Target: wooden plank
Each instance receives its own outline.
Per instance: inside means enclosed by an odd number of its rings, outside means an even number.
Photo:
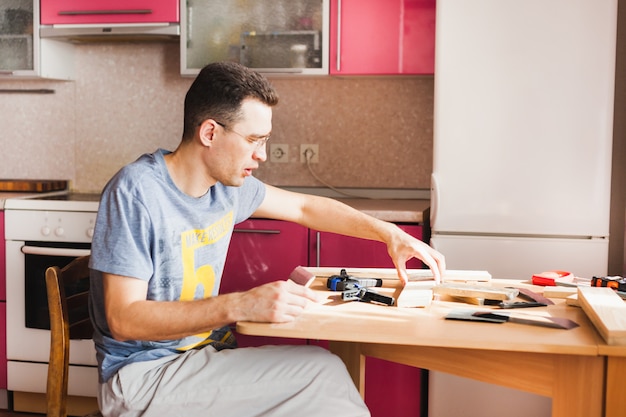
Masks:
[[[543,292],[543,296],[547,298],[558,298],[563,299],[568,297],[573,294],[577,294],[577,287],[553,286],[555,287],[545,287]]]
[[[617,295],[613,289],[604,287],[578,287],[578,301],[581,306],[599,333],[609,345],[626,345],[626,303]]]
[[[518,295],[519,290],[512,288],[505,288],[493,287],[485,285],[458,283],[444,283],[434,287],[433,290],[435,294],[442,295],[447,295],[455,297],[469,297],[479,299],[502,300],[512,301]]]
[[[480,281],[483,282],[489,281],[493,278],[487,271],[473,270],[446,270],[442,279],[443,282],[453,281],[470,282]],[[373,277],[391,280],[398,280],[397,270],[394,268],[357,268],[345,267],[347,274],[358,278],[367,277]],[[409,281],[422,281],[433,280],[432,272],[428,269],[407,269]],[[335,275],[342,267],[306,267],[307,270],[319,277]]]

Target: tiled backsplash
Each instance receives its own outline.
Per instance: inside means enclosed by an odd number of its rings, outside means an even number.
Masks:
[[[41,81],[0,81],[0,88],[53,89],[55,94],[0,94],[0,144],[3,150],[0,162],[0,178],[51,179],[71,179],[73,189],[83,192],[98,192],[121,166],[159,147],[173,149],[178,144],[182,131],[183,99],[192,79],[180,77],[178,43],[96,43],[76,45],[76,80],[71,82]],[[312,77],[308,78],[271,78],[282,99],[274,111],[272,142],[289,144],[290,163],[264,163],[256,175],[268,183],[281,186],[315,187],[322,186],[299,161],[299,143],[319,144],[320,163],[313,165],[314,170],[325,181],[337,187],[424,189],[429,188],[432,160],[433,77]]]

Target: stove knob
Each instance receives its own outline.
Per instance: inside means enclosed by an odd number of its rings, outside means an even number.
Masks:
[[[60,226],[56,228],[54,232],[57,237],[62,237],[64,234],[64,229]]]
[[[49,236],[51,232],[51,229],[47,226],[43,226],[41,229],[41,234],[44,236]]]
[[[93,227],[89,227],[86,231],[86,233],[87,237],[92,238],[93,238],[94,233],[94,229]]]

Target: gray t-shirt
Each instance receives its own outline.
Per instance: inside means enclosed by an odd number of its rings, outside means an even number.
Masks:
[[[153,341],[117,341],[112,338],[106,319],[103,305],[102,272],[131,277],[148,282],[147,300],[170,301],[207,298],[218,294],[227,251],[234,225],[248,218],[263,201],[265,190],[263,183],[252,177],[247,178],[241,187],[225,186],[217,182],[203,197],[193,198],[183,193],[176,187],[168,173],[163,155],[168,151],[160,150],[141,156],[138,160],[121,169],[106,186],[103,192],[97,217],[91,251],[91,269],[90,311],[95,329],[94,335],[101,382],[106,382],[120,367],[133,362],[151,360],[208,344],[219,344],[230,340],[223,329],[175,340]]]

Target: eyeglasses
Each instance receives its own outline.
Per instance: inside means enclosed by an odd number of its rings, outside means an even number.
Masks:
[[[227,127],[223,124],[217,121],[216,122],[216,123],[226,130],[234,133],[247,141],[251,144],[255,146],[255,149],[259,149],[270,139],[270,135],[258,137],[246,136],[239,133]]]

